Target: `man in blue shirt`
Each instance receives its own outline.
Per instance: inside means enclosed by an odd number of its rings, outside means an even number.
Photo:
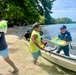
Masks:
[[[8,48],[7,44],[5,40],[5,37],[4,32],[0,32],[0,56],[2,56],[5,61],[14,69],[13,73],[15,73],[19,70],[18,69],[12,61],[10,60],[8,52]]]
[[[58,38],[60,38],[62,40],[66,41],[66,44],[68,45],[64,46],[58,46],[57,49],[56,53],[60,53],[61,50],[63,50],[65,55],[68,56],[69,56],[69,44],[71,44],[72,38],[70,32],[65,29],[68,28],[64,25],[63,24],[60,28],[60,33],[59,31]]]

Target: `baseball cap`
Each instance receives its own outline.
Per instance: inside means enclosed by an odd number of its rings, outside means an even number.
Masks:
[[[41,25],[37,22],[32,25],[33,29],[34,29],[40,26]]]
[[[65,29],[68,28],[64,25],[63,25],[59,28],[61,29]]]

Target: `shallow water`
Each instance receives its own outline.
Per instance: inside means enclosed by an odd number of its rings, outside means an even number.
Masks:
[[[57,24],[55,25],[48,25],[43,28],[44,36],[45,38],[50,40],[51,39],[57,36],[60,30],[60,26],[63,24]],[[76,24],[64,24],[67,26],[67,30],[71,33],[72,39],[72,41],[73,51],[70,47],[70,53],[76,55]]]

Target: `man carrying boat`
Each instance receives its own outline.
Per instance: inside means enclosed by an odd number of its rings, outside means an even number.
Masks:
[[[39,56],[41,56],[41,51],[39,50],[45,50],[43,49],[45,48],[41,47],[41,43],[42,41],[40,35],[39,31],[40,32],[41,31],[41,27],[40,27],[39,23],[35,22],[37,23],[33,24],[33,29],[30,40],[30,49],[33,59],[33,63],[36,64]],[[46,43],[45,41],[44,43]]]
[[[63,50],[65,55],[68,56],[69,56],[69,43],[71,45],[72,38],[70,32],[66,30],[68,28],[64,25],[63,24],[60,28],[60,33],[59,31],[58,38],[60,38],[62,40],[66,41],[66,46],[58,46],[57,49],[56,53],[60,53],[61,51],[62,50]]]

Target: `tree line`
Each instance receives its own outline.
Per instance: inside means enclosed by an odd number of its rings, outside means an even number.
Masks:
[[[76,22],[71,20],[70,18],[64,17],[62,18],[56,18],[58,19],[53,18],[53,23],[56,24],[67,24],[72,23],[76,23]]]
[[[63,23],[68,23],[72,22],[72,20],[68,18],[60,18],[56,19],[52,18],[51,14],[54,13],[50,10],[52,10],[53,4],[53,2],[56,0],[0,0],[0,20],[3,20],[4,19],[8,21],[8,26],[21,25],[27,25],[35,23],[36,21],[40,23],[41,24],[48,24]]]

